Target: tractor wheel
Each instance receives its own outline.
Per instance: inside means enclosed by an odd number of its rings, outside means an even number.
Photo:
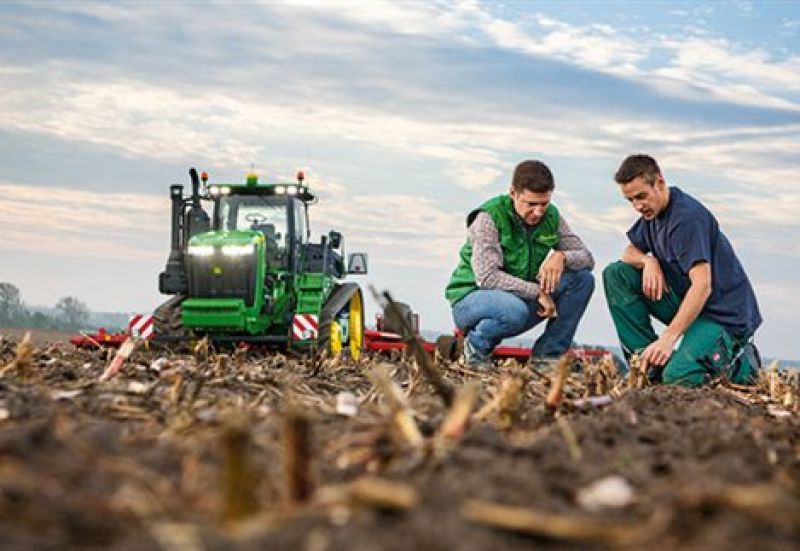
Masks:
[[[316,348],[316,353],[321,356],[334,357],[340,354],[342,350],[342,335],[341,328],[337,321],[333,319],[329,319],[322,322],[319,327],[319,333]]]
[[[331,319],[323,320],[320,324],[317,346],[317,354],[325,354],[330,357],[334,357],[340,354],[345,354],[356,362],[360,359],[364,341],[364,321],[363,300],[361,292],[357,291],[351,297],[345,306]]]
[[[156,336],[180,337],[184,337],[188,335],[187,331],[183,327],[181,318],[182,310],[181,304],[185,297],[182,295],[176,295],[157,307],[153,314],[154,331]]]
[[[350,358],[357,362],[360,359],[364,344],[364,319],[363,298],[360,290],[353,294],[348,304],[349,311],[348,322],[348,339]]]

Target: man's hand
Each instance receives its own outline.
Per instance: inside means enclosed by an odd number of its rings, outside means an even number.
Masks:
[[[653,365],[658,366],[662,366],[666,364],[672,355],[674,346],[677,339],[666,333],[661,335],[658,339],[645,348],[640,357],[642,369],[646,372],[649,367]]]
[[[550,294],[554,292],[560,280],[560,278],[565,268],[566,256],[562,251],[555,251],[541,265],[538,273],[540,288],[544,293]]]
[[[538,297],[539,308],[537,310],[537,314],[542,318],[549,319],[557,316],[557,312],[555,302],[549,294],[545,293],[540,290]]]
[[[661,300],[666,289],[665,277],[658,260],[652,256],[646,256],[644,260],[644,266],[642,275],[643,283],[643,293],[649,300],[656,301]]]

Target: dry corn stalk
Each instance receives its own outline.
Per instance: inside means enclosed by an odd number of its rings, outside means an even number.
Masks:
[[[584,397],[590,397],[598,394],[598,377],[600,374],[600,370],[599,365],[589,362],[583,365],[584,367],[582,371],[585,383],[585,388]]]
[[[636,353],[630,355],[629,364],[630,369],[628,377],[628,389],[644,389],[647,383],[647,373],[642,364],[640,356]]]
[[[557,417],[556,422],[563,436],[571,458],[573,462],[579,462],[582,458],[582,452],[576,436],[568,420],[564,417]]]
[[[779,373],[779,365],[778,360],[773,360],[768,369],[769,393],[771,400],[779,400],[782,393],[782,384]]]
[[[106,369],[99,379],[102,382],[107,380],[114,376],[121,368],[126,360],[129,358],[138,343],[138,339],[129,336],[123,343]]]
[[[414,488],[406,484],[372,476],[363,476],[349,485],[349,496],[352,501],[358,504],[370,506],[382,509],[411,510],[419,504],[419,494]]]
[[[800,370],[796,369],[792,369],[787,372],[786,382],[792,397],[789,400],[792,406],[788,405],[785,407],[792,407],[794,411],[800,411]]]
[[[285,416],[283,433],[284,443],[284,463],[287,486],[287,497],[290,502],[297,503],[307,501],[313,492],[313,484],[311,480],[310,469],[311,452],[310,447],[310,428],[308,420],[298,412],[290,410]]]
[[[222,434],[224,453],[223,484],[223,520],[228,523],[239,521],[252,515],[258,510],[258,504],[255,492],[255,477],[249,459],[250,435],[246,419],[240,416],[236,416],[230,419]]]
[[[800,506],[795,498],[784,490],[769,484],[759,484],[743,485],[735,484],[709,490],[692,490],[681,497],[681,501],[684,506],[700,507],[710,505],[727,507],[749,515],[771,525],[776,525],[788,530],[800,526]]]
[[[14,359],[0,370],[0,376],[15,369],[20,375],[25,376],[29,370],[31,363],[34,348],[33,345],[30,331],[26,331],[22,339],[17,345]]]
[[[457,389],[453,403],[448,412],[435,438],[434,446],[436,450],[445,451],[451,448],[461,439],[467,428],[472,410],[477,400],[479,392],[479,385],[476,383],[468,383]]]
[[[462,509],[462,515],[472,521],[498,528],[561,540],[584,542],[593,544],[629,546],[656,538],[667,529],[670,519],[670,513],[664,509],[657,510],[650,518],[643,522],[607,522],[584,516],[567,516],[535,509],[506,506],[484,501],[472,500],[466,503]]]
[[[609,393],[618,375],[617,369],[612,356],[609,352],[601,359],[598,365],[599,370],[597,391],[598,395],[604,395]]]
[[[552,381],[550,390],[546,399],[546,406],[550,409],[556,409],[563,399],[563,391],[573,359],[572,355],[568,354],[564,354],[559,360],[555,368],[555,372]]]
[[[518,415],[522,397],[522,391],[528,381],[525,377],[507,374],[502,377],[499,387],[493,398],[482,407],[474,416],[475,419],[482,421],[487,419],[491,414],[496,413],[498,427],[502,429],[506,429],[510,427],[516,419]]]
[[[381,364],[376,366],[368,374],[369,379],[379,389],[386,399],[394,425],[402,439],[410,446],[416,448],[422,448],[424,439],[413,417],[405,396],[399,386],[391,377],[385,366]]]
[[[205,336],[195,344],[193,348],[193,352],[195,356],[198,360],[207,360],[209,356],[210,350],[210,345],[208,336]]]
[[[453,386],[443,378],[438,368],[422,345],[420,337],[408,323],[404,316],[400,315],[397,304],[388,291],[378,294],[374,287],[369,287],[377,303],[387,307],[395,313],[401,327],[401,337],[406,346],[407,351],[411,351],[422,373],[431,384],[446,406],[449,407],[453,401],[455,392]]]

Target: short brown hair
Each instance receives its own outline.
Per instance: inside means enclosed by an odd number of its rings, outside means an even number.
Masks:
[[[550,170],[543,162],[536,160],[526,160],[517,165],[514,172],[512,182],[512,186],[515,191],[521,192],[526,190],[537,193],[549,192],[554,190],[554,179]]]
[[[638,177],[643,176],[646,182],[651,186],[655,184],[656,179],[661,173],[659,166],[654,158],[645,154],[635,154],[627,157],[620,166],[614,177],[615,181],[619,184],[626,184]]]

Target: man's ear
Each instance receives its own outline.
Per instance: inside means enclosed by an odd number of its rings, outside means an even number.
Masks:
[[[514,199],[516,198],[516,192],[513,186],[511,186],[509,190],[509,194],[513,200]]]

